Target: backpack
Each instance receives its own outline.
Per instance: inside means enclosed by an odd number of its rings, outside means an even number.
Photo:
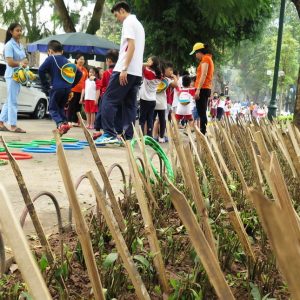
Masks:
[[[64,80],[70,84],[72,84],[74,83],[77,69],[77,66],[73,63],[68,62],[61,67],[60,68],[56,60],[54,55],[52,55],[53,58],[56,64],[56,65],[61,72],[61,75]]]
[[[192,98],[192,95],[188,92],[190,91],[181,91],[178,98],[178,102],[183,105],[187,105],[191,102]]]

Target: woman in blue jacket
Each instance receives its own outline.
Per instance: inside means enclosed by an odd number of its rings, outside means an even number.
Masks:
[[[20,41],[22,34],[22,29],[21,25],[17,23],[12,23],[9,27],[6,33],[5,45],[4,48],[4,55],[6,62],[6,69],[4,77],[7,85],[7,99],[4,105],[3,105],[0,117],[0,131],[7,131],[19,133],[25,133],[26,131],[18,127],[17,126],[17,101],[18,95],[20,91],[21,85],[12,78],[15,69],[19,67],[26,67],[28,63],[24,47],[21,45]],[[5,123],[9,125],[10,129],[5,126]]]

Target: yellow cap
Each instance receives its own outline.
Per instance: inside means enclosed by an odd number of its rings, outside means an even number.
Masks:
[[[204,44],[199,42],[194,44],[192,52],[189,54],[192,55],[196,52],[195,51],[205,48]]]

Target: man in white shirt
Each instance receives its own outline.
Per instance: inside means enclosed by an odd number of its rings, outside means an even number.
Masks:
[[[103,97],[101,106],[102,110],[102,123],[104,134],[96,140],[96,144],[103,144],[120,142],[117,138],[116,132],[114,127],[116,114],[119,106],[122,105],[123,111],[123,116],[122,120],[125,139],[132,139],[133,133],[132,123],[135,123],[137,108],[137,95],[142,79],[143,56],[145,41],[145,33],[142,24],[137,20],[136,16],[131,14],[129,5],[124,1],[120,1],[115,4],[111,11],[119,22],[123,22],[120,49],[119,58],[110,79],[109,85]]]

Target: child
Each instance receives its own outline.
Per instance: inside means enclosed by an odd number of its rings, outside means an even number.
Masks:
[[[49,112],[52,118],[56,123],[57,128],[60,135],[67,133],[71,126],[68,124],[64,109],[66,103],[67,103],[71,88],[78,83],[82,75],[81,71],[77,70],[76,66],[68,62],[67,58],[63,54],[63,47],[59,41],[51,40],[48,44],[48,57],[40,67],[38,71],[43,90],[48,97],[49,94]],[[51,78],[51,88],[48,80],[46,74],[49,74]]]
[[[218,93],[214,92],[213,96],[210,100],[210,105],[209,103],[210,109],[210,113],[212,120],[215,120],[217,116],[217,109],[219,100]]]
[[[154,111],[156,104],[156,92],[158,84],[161,82],[162,77],[162,73],[160,67],[160,62],[158,58],[154,56],[149,57],[147,62],[143,68],[143,83],[140,89],[140,114],[139,123],[144,133],[151,137],[152,137],[153,125],[153,121]],[[146,133],[144,128],[147,121],[147,128]]]
[[[188,121],[191,125],[193,120],[192,111],[193,105],[192,105],[194,94],[195,96],[195,89],[194,87],[190,87],[191,83],[191,79],[190,76],[186,75],[182,77],[182,84],[183,88],[179,90],[178,97],[178,103],[175,117],[178,122],[178,123],[182,120]]]
[[[94,129],[95,115],[96,112],[98,112],[98,102],[100,94],[100,88],[101,84],[99,79],[97,77],[98,72],[97,68],[93,67],[92,66],[89,70],[89,78],[85,81],[83,90],[82,91],[81,95],[80,104],[84,103],[84,109],[86,114],[87,120],[87,128],[90,129]]]
[[[108,50],[108,51],[106,55],[106,65],[108,69],[103,72],[101,80],[100,91],[100,97],[98,109],[98,112],[96,116],[95,124],[95,128],[96,132],[94,132],[93,137],[94,141],[95,140],[102,135],[101,127],[102,129],[101,120],[101,99],[103,96],[108,86],[109,82],[111,76],[116,63],[118,60],[119,55],[119,51],[114,49]]]
[[[217,120],[220,121],[224,114],[225,103],[226,99],[223,93],[221,93],[218,101],[217,108]]]
[[[166,122],[167,101],[166,90],[170,85],[174,88],[178,87],[178,82],[177,78],[173,73],[173,67],[172,63],[166,63],[163,67],[163,76],[161,83],[158,85],[156,95],[156,104],[154,114],[154,121],[158,115],[159,124],[157,121],[154,127],[154,139],[158,140],[161,144],[166,142],[165,136]],[[158,126],[159,128],[159,138],[158,135]]]

